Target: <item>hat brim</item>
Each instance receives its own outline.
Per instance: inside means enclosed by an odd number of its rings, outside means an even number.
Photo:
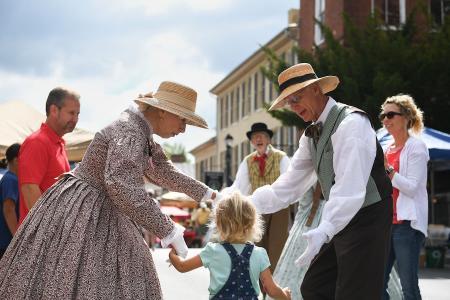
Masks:
[[[319,78],[310,80],[290,86],[283,91],[274,101],[270,107],[268,111],[283,108],[287,103],[286,97],[314,83],[319,84],[323,93],[325,94],[334,90],[339,85],[339,80],[337,76],[326,76]]]
[[[141,97],[134,100],[135,103],[143,103],[152,106],[156,107],[165,111],[167,111],[185,119],[187,124],[198,127],[208,129],[207,122],[203,118],[196,114],[186,110],[181,109],[178,107],[170,103],[163,100],[162,101],[154,97],[152,98],[145,97]]]
[[[262,130],[248,131],[246,134],[249,140],[251,140],[251,136],[253,133],[260,132],[264,132],[268,134],[271,139],[273,136],[273,131],[269,129],[265,130]]]

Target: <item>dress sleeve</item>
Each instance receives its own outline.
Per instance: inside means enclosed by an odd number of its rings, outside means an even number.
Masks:
[[[131,219],[151,232],[155,233],[158,237],[163,238],[172,233],[174,229],[173,221],[169,217],[162,213],[157,202],[148,195],[144,188],[143,174],[144,158],[144,150],[146,146],[145,139],[141,137],[131,134],[126,135],[113,138],[109,141],[108,149],[108,153],[105,166],[105,183],[108,195],[117,208]]]
[[[145,176],[152,182],[171,191],[181,192],[186,194],[192,198],[198,201],[203,199],[209,189],[206,185],[183,173],[174,166],[172,162],[168,160],[160,145],[156,143],[152,143],[151,148],[151,161],[145,170]]]

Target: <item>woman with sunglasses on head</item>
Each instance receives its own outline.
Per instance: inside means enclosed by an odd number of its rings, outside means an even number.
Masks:
[[[386,287],[393,264],[397,261],[397,269],[400,279],[405,300],[416,299],[421,299],[420,290],[418,284],[418,269],[419,253],[427,232],[428,216],[428,197],[426,189],[427,173],[427,163],[429,159],[429,154],[425,143],[412,135],[420,133],[423,128],[423,113],[416,105],[411,96],[400,94],[386,99],[381,108],[380,121],[393,138],[393,143],[385,149],[385,167],[393,186],[393,221],[390,253],[386,267],[384,299],[389,299]]]

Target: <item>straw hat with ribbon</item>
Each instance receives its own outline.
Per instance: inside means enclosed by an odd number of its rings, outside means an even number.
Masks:
[[[270,107],[269,110],[279,109],[285,106],[287,101],[286,97],[316,82],[320,86],[323,93],[325,94],[335,89],[339,83],[338,77],[334,76],[317,77],[311,65],[306,63],[301,63],[284,70],[278,77],[278,81],[280,88],[280,94]]]
[[[185,119],[187,124],[203,128],[208,128],[206,121],[201,117],[195,113],[197,94],[195,90],[177,83],[169,81],[165,81],[160,84],[156,93],[148,93],[144,95],[140,95],[137,99],[134,100],[137,104],[142,103],[156,107],[174,114]]]

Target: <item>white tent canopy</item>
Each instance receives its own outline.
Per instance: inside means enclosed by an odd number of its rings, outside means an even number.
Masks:
[[[14,143],[22,143],[26,137],[38,129],[47,117],[22,101],[10,101],[0,104],[0,158],[4,158],[7,147]],[[81,129],[77,128],[71,133],[67,134],[63,137],[66,142],[66,150],[70,161],[80,161],[82,158],[88,146],[94,137],[94,133]]]

